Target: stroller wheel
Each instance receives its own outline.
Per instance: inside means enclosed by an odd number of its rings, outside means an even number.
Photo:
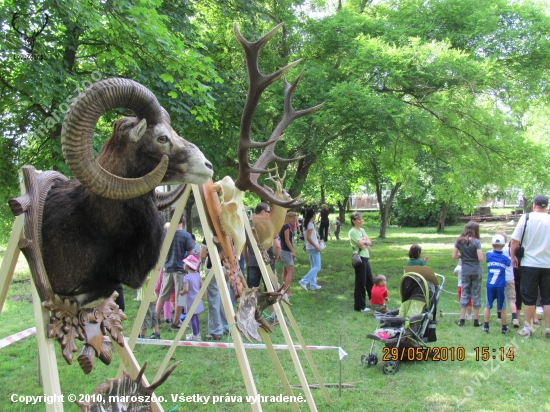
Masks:
[[[370,353],[367,357],[367,365],[370,366],[375,366],[378,362],[378,358],[376,354],[374,353]]]
[[[392,360],[384,362],[383,367],[383,373],[391,375],[396,373],[398,369],[398,362],[396,361],[390,361]]]
[[[378,358],[376,354],[374,353],[370,353],[367,355],[368,354],[363,354],[361,357],[361,364],[365,366],[375,366],[378,362]]]

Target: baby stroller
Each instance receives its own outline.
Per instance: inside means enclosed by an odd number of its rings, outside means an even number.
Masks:
[[[394,374],[398,371],[400,361],[431,359],[432,355],[427,343],[436,341],[436,307],[439,300],[440,294],[445,282],[445,277],[434,273],[431,267],[413,266],[415,267],[405,267],[405,273],[400,281],[400,292],[402,303],[399,309],[383,314],[375,313],[378,322],[376,330],[365,337],[372,340],[370,353],[362,355],[361,364],[372,367],[378,363],[378,357],[373,351],[375,346],[383,347],[383,374]],[[384,346],[377,345],[380,341]]]

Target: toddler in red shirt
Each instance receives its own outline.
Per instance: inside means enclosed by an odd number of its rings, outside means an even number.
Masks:
[[[384,313],[388,312],[385,303],[389,301],[388,292],[386,286],[386,277],[383,275],[377,275],[374,279],[374,284],[371,293],[371,297],[370,301],[372,309],[379,312]]]

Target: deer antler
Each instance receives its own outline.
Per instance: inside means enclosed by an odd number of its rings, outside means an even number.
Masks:
[[[284,201],[277,198],[257,182],[259,175],[272,172],[277,168],[265,169],[271,161],[288,164],[302,158],[288,159],[281,158],[275,154],[274,149],[276,142],[283,137],[284,130],[295,120],[318,110],[323,104],[306,109],[297,111],[292,106],[292,95],[303,74],[303,70],[291,85],[284,78],[284,113],[283,117],[266,142],[256,142],[251,139],[251,128],[253,116],[259,101],[264,90],[298,64],[301,59],[297,60],[278,70],[268,75],[264,75],[259,71],[258,64],[259,52],[276,33],[282,27],[282,22],[261,38],[255,42],[250,42],[244,38],[235,23],[234,29],[235,35],[245,52],[249,81],[249,90],[241,120],[238,151],[239,169],[239,176],[234,184],[242,191],[252,191],[265,200],[269,201],[273,204],[288,208],[301,206],[304,202],[299,202],[295,199]],[[248,151],[252,148],[266,148],[252,167],[249,162]]]

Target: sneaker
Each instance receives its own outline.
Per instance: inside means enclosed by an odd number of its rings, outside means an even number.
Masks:
[[[482,332],[484,333],[488,333],[489,332],[489,328],[487,327],[483,327]]]
[[[536,319],[537,320],[533,320],[532,325],[533,323],[533,327],[539,327],[541,324],[540,320]]]
[[[322,286],[317,286],[311,289],[313,291],[322,289]]]
[[[502,324],[502,322],[501,318],[497,318],[496,322],[499,324]]]
[[[512,321],[514,329],[515,328],[519,328],[519,321],[518,319],[513,319]]]
[[[479,327],[483,325],[478,321],[480,320],[474,320],[474,324],[472,325],[475,327]]]
[[[543,314],[544,312],[544,311],[543,307],[539,306],[537,306],[536,309],[536,314]]]
[[[196,335],[192,334],[187,334],[186,336],[186,340],[191,341],[199,341],[201,340],[201,336],[200,333]]]
[[[179,324],[171,324],[171,325],[170,329],[174,331],[178,331],[179,330],[181,325]]]
[[[303,290],[304,289],[306,291],[308,291],[307,285],[302,283],[303,282],[299,282],[299,283]]]
[[[171,324],[171,320],[169,319],[165,319],[165,323],[170,324]]]
[[[466,320],[473,320],[473,316],[472,314],[468,314],[467,316],[466,314]]]
[[[550,332],[545,332],[545,337],[546,339],[550,339]]]
[[[465,323],[465,320],[463,319],[461,319],[457,322],[456,323],[459,327],[463,327]]]
[[[370,312],[370,308],[365,307],[365,308],[360,311],[361,312],[366,313]]]
[[[517,332],[518,335],[523,337],[530,338],[532,337],[532,331],[524,328],[523,328]]]
[[[146,337],[140,334],[138,335],[138,339],[143,339]]]
[[[160,334],[161,333],[154,333],[147,339],[161,339]]]
[[[503,326],[501,330],[502,335],[503,334],[506,334],[510,332],[510,328],[507,326]]]

